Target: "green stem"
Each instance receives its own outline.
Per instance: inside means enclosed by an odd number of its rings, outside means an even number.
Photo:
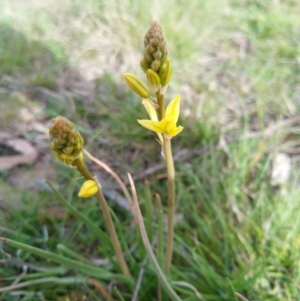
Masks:
[[[130,276],[130,273],[128,267],[124,258],[120,243],[116,232],[110,211],[104,196],[101,190],[100,188],[96,195],[98,202],[103,213],[103,214],[106,224],[116,255],[118,261],[120,265],[122,271],[124,275],[129,276]],[[88,170],[79,159],[76,159],[72,164],[72,165],[77,167],[78,171],[83,175],[86,180],[90,180],[88,179],[94,180],[94,178],[93,178]]]
[[[93,176],[92,176],[88,170],[84,165],[79,159],[77,159],[73,161],[72,165],[77,168],[77,169],[82,175],[86,180],[94,180]]]
[[[156,94],[157,99],[157,103],[159,107],[158,109],[158,113],[159,119],[160,121],[164,116],[164,95],[160,94],[159,90]]]
[[[172,259],[173,254],[174,226],[175,204],[175,174],[174,163],[172,153],[171,143],[171,139],[164,137],[164,151],[167,170],[168,180],[168,226],[167,239],[166,262],[166,269],[165,271],[168,276],[170,270]]]
[[[117,259],[124,275],[129,276],[130,276],[130,273],[124,257],[123,254],[119,240],[117,235],[109,208],[103,194],[101,190],[100,189],[96,195],[97,199],[103,213],[104,218],[113,244]]]
[[[171,144],[171,139],[164,137],[164,143],[163,143],[165,159],[166,163],[168,179],[168,227],[167,238],[166,261],[166,266],[165,264],[166,272],[167,276],[169,274],[173,253],[173,248],[174,226],[175,204],[175,174],[173,158]],[[164,116],[165,112],[164,105],[164,96],[158,91],[156,94],[157,98],[157,102],[159,106],[158,111],[160,121]]]

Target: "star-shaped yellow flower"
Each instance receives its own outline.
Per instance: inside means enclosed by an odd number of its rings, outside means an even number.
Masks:
[[[144,103],[145,106],[151,119],[152,120],[138,120],[139,123],[146,128],[151,130],[157,133],[165,134],[165,137],[171,138],[177,135],[183,130],[183,126],[177,126],[176,124],[178,120],[180,109],[180,95],[177,95],[169,104],[166,109],[164,118],[159,122],[157,116],[155,109],[150,107]]]
[[[144,99],[143,99],[142,103],[147,111],[148,114],[151,120],[151,121],[158,122],[158,118],[156,110],[154,107],[154,104],[149,101],[150,100]],[[157,133],[160,143],[163,144],[163,139],[162,135],[163,134]]]

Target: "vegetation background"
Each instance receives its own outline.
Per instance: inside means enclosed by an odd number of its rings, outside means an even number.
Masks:
[[[87,150],[110,165],[125,181],[127,172],[135,176],[142,208],[147,197],[156,191],[165,200],[165,171],[161,166],[160,150],[154,134],[137,125],[136,119],[146,117],[139,98],[124,84],[122,74],[129,71],[143,77],[139,64],[143,48],[143,38],[152,20],[158,20],[164,31],[173,67],[173,76],[166,96],[170,99],[179,92],[182,96],[181,124],[186,128],[173,142],[177,174],[177,216],[174,260],[170,280],[175,290],[187,300],[241,300],[242,296],[252,301],[275,301],[300,300],[300,184],[299,179],[300,87],[299,80],[300,2],[291,0],[210,0],[161,1],[107,0],[51,0],[1,0],[0,23],[0,235],[81,260],[103,265],[109,270],[114,270],[104,259],[100,260],[97,237],[67,211],[45,185],[44,180],[50,180],[73,205],[98,225],[104,227],[95,199],[81,200],[76,196],[82,181],[75,172],[56,161],[49,150],[48,127],[53,116],[63,115],[73,121],[84,136]],[[33,255],[0,245],[0,301],[47,300],[103,300],[97,291],[85,282],[76,281],[81,275]],[[105,172],[90,163],[93,171],[100,179],[111,205],[119,220],[119,232],[130,247],[132,273],[137,279],[145,254],[121,194]],[[155,300],[157,281],[153,268],[147,264],[139,292],[140,300]],[[9,156],[21,155],[27,164],[4,166]],[[157,231],[156,214],[152,220],[146,219],[149,231]],[[130,292],[118,287],[125,300],[132,300]],[[104,283],[114,295],[118,285]]]

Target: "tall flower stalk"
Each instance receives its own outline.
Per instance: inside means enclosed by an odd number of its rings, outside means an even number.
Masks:
[[[133,74],[125,73],[124,78],[129,87],[136,93],[143,98],[143,103],[150,118],[151,119],[137,120],[142,126],[157,133],[160,142],[163,150],[163,154],[166,164],[168,179],[168,222],[167,239],[166,260],[165,271],[167,275],[170,271],[173,252],[174,228],[175,202],[175,171],[171,143],[171,139],[183,130],[183,126],[177,126],[180,110],[180,96],[178,95],[172,99],[166,108],[164,104],[164,96],[170,80],[172,72],[171,62],[168,58],[168,52],[162,30],[158,22],[153,22],[150,28],[147,32],[144,39],[144,56],[140,63],[142,69],[146,74],[148,82],[155,93],[155,97],[151,96],[150,90],[145,82]]]
[[[83,163],[82,148],[83,150],[84,141],[80,133],[75,130],[72,123],[65,117],[58,116],[52,120],[52,124],[49,130],[49,133],[52,139],[51,148],[56,157],[65,164],[75,167],[87,181],[83,184],[78,196],[85,197],[90,197],[95,195],[102,211],[106,224],[115,252],[118,261],[121,269],[124,275],[131,276],[123,254],[121,247],[114,225],[110,211],[102,191],[100,183],[91,175],[89,171]]]

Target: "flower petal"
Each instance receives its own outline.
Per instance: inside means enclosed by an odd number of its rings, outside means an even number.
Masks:
[[[148,100],[144,99],[142,102],[142,103],[145,107],[151,120],[154,121],[158,121],[158,118],[157,113],[153,106],[152,105]]]
[[[183,129],[183,127],[181,126],[177,126],[179,127],[174,127],[168,134],[167,132],[167,136],[171,137],[170,138],[175,136],[179,134]]]
[[[157,133],[159,140],[161,145],[163,145],[163,137],[161,133]]]
[[[163,127],[162,129],[161,122],[149,120],[136,120],[140,123],[139,124],[146,128],[151,130],[157,133],[162,133],[164,132],[164,128]]]
[[[181,126],[177,127],[176,122],[175,124],[171,118],[172,117],[167,117],[169,118],[163,118],[165,119],[164,126],[164,134],[170,138],[175,136],[180,133],[183,129],[183,127]]]
[[[175,124],[177,121],[179,116],[180,108],[180,95],[175,96],[168,105],[166,109],[165,116],[167,118],[172,118],[172,120]]]

